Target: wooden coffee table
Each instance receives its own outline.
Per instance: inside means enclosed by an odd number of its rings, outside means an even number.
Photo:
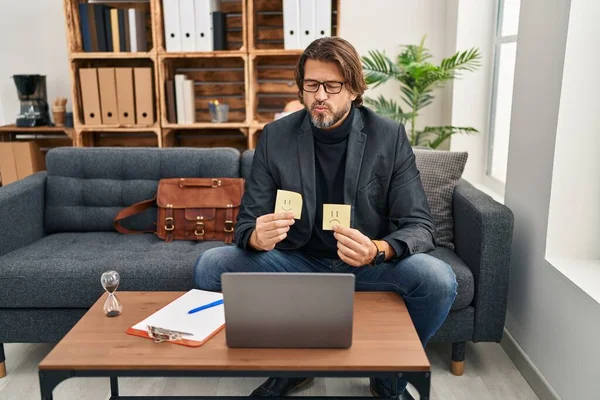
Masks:
[[[102,296],[39,365],[40,386],[43,400],[51,400],[54,388],[63,380],[74,377],[110,377],[111,399],[146,399],[151,397],[133,397],[119,396],[118,377],[371,377],[392,378],[395,391],[395,378],[402,377],[415,386],[423,400],[428,400],[430,391],[430,364],[418,337],[402,298],[395,293],[383,292],[356,292],[352,348],[346,349],[236,349],[226,347],[226,330],[221,331],[201,347],[192,348],[170,343],[155,343],[149,339],[128,335],[125,331],[182,294],[184,292],[119,292],[118,296],[123,304],[123,312],[119,317],[107,318],[102,309],[106,295]],[[169,397],[173,399],[198,399],[207,397]]]

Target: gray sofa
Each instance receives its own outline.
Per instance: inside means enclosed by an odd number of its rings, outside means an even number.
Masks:
[[[192,267],[201,251],[224,243],[176,241],[168,244],[151,234],[123,235],[114,231],[112,222],[116,213],[125,206],[154,196],[159,178],[176,177],[248,177],[254,151],[245,152],[242,156],[236,149],[70,148],[55,148],[47,154],[47,170],[0,188],[0,360],[4,361],[3,343],[20,342],[58,342],[103,292],[100,282],[101,273],[112,268],[121,274],[121,291],[186,291],[192,288]],[[459,293],[448,318],[431,341],[453,342],[453,366],[464,361],[464,345],[466,341],[501,341],[505,319],[508,275],[513,219],[512,212],[462,179],[454,191],[453,204],[455,251],[439,247],[432,254],[451,264],[457,276]],[[125,225],[134,228],[152,228],[155,208],[126,221]]]

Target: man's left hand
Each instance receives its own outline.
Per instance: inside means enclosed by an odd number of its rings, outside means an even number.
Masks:
[[[378,252],[376,245],[366,236],[356,229],[342,227],[342,226],[337,225],[333,227],[334,236],[337,241],[337,253],[341,260],[350,265],[356,267],[360,267],[369,264]]]

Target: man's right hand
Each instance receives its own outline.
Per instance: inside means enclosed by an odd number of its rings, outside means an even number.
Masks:
[[[285,239],[290,228],[294,223],[293,213],[289,212],[277,213],[264,215],[256,219],[256,226],[250,237],[249,242],[250,246],[257,250],[268,251],[272,250],[276,244]]]

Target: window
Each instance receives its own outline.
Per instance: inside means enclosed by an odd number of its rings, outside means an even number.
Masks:
[[[498,7],[495,38],[494,43],[494,64],[491,109],[491,113],[487,151],[485,184],[502,193],[503,194],[506,175],[511,115],[512,99],[517,43],[517,39],[520,5],[520,0],[498,0]]]

